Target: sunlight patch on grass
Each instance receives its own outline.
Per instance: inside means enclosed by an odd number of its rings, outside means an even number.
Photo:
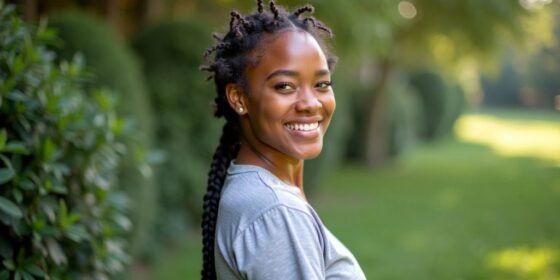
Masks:
[[[558,280],[560,277],[559,271],[555,270],[555,267],[558,263],[558,253],[550,248],[542,247],[534,249],[522,248],[513,248],[507,249],[490,254],[487,260],[487,264],[491,269],[495,269],[526,279]]]
[[[458,121],[455,127],[455,131],[458,137],[462,140],[468,142],[486,145],[502,156],[520,156],[533,157],[557,164],[560,164],[560,124],[550,121],[546,121],[503,119],[485,115],[464,115]]]

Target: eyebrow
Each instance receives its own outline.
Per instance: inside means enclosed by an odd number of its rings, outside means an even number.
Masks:
[[[268,75],[266,79],[267,80],[269,80],[277,76],[288,76],[295,77],[299,76],[299,73],[296,71],[281,69],[276,71],[275,71]],[[315,75],[316,77],[320,76],[329,75],[330,73],[330,71],[326,69],[322,69],[317,71],[316,70]]]

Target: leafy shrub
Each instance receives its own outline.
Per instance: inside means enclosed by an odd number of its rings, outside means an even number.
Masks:
[[[116,116],[112,96],[106,90],[87,90],[82,61],[78,58],[71,63],[54,64],[54,55],[45,48],[45,42],[53,39],[53,32],[43,27],[35,29],[25,24],[14,14],[12,6],[0,6],[0,13],[0,103],[0,279],[104,279],[121,271],[128,258],[124,250],[126,242],[122,237],[131,224],[125,214],[126,196],[115,190],[115,168],[125,150],[119,140],[124,134],[125,122]]]
[[[394,158],[401,155],[413,147],[417,140],[420,128],[423,124],[423,115],[422,106],[416,92],[410,87],[400,78],[395,78],[388,83],[386,88],[388,96],[387,108],[385,112],[385,118],[387,131],[386,136],[386,147],[389,157]],[[363,102],[372,89],[371,88],[358,86],[351,89],[352,101],[352,122],[354,125],[351,129],[352,137],[348,139],[346,146],[347,150],[346,157],[351,160],[363,160],[364,132],[361,128],[365,127],[364,114],[365,107],[370,105]]]
[[[152,120],[152,115],[144,82],[140,69],[127,45],[120,39],[108,25],[101,20],[82,12],[74,11],[68,11],[50,15],[48,24],[56,30],[63,43],[55,50],[61,59],[69,59],[79,52],[83,55],[90,71],[94,73],[97,78],[96,85],[110,88],[118,94],[120,100],[117,109],[120,114],[134,117],[136,137],[124,143],[129,147],[137,144],[148,148],[151,144],[153,135]],[[134,225],[132,236],[132,251],[136,255],[147,242],[147,238],[151,228],[156,209],[156,194],[153,178],[147,175],[148,171],[141,174],[134,164],[138,157],[147,157],[146,152],[136,151],[127,156],[120,166],[119,181],[119,186],[126,191],[131,199],[131,218]]]
[[[420,133],[421,138],[428,140],[434,140],[450,134],[455,121],[461,113],[465,104],[463,91],[458,85],[454,85],[442,78],[437,72],[430,70],[420,70],[410,73],[410,85],[418,94],[421,102],[423,115],[424,124],[421,128]]]
[[[522,74],[516,66],[512,58],[516,54],[509,52],[503,56],[503,60],[497,76],[481,76],[481,84],[483,95],[483,99],[484,105],[488,105],[498,107],[518,107],[522,106],[521,93],[521,89],[525,82]],[[539,67],[534,70],[543,68],[541,63]],[[542,73],[538,73],[539,77]],[[534,74],[534,71],[529,72]]]
[[[422,107],[418,96],[405,82],[401,81],[400,82],[391,84],[389,95],[389,109],[387,113],[387,118],[389,130],[388,141],[388,149],[390,157],[395,158],[405,153],[412,148],[417,141],[419,130],[424,122]]]
[[[162,236],[184,238],[184,232],[189,226],[188,221],[200,221],[202,196],[206,188],[207,174],[211,158],[218,142],[221,123],[213,117],[211,104],[215,94],[213,84],[206,81],[207,75],[197,69],[202,63],[202,53],[211,43],[210,29],[195,21],[170,21],[159,23],[144,30],[133,40],[133,48],[141,59],[150,94],[150,101],[154,110],[157,145],[165,152],[166,160],[156,171],[160,183],[159,194],[161,210],[158,216],[157,236]]]

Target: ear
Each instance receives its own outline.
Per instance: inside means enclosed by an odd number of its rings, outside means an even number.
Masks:
[[[240,115],[243,115],[247,113],[247,108],[245,102],[245,96],[242,87],[236,84],[230,83],[231,84],[227,84],[225,89],[228,102],[231,108]]]

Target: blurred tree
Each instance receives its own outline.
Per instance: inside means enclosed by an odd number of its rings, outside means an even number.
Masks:
[[[163,8],[168,1],[160,0],[120,0],[116,1],[112,0],[25,0],[7,0],[8,3],[12,3],[17,5],[22,14],[24,19],[28,21],[36,21],[41,17],[53,12],[60,10],[67,10],[71,9],[85,11],[94,14],[103,18],[120,34],[126,36],[134,34],[138,27],[149,21],[158,19],[163,16]]]
[[[371,85],[370,93],[366,98],[366,109],[364,113],[364,154],[366,162],[371,166],[382,164],[388,158],[387,139],[388,130],[385,111],[388,107],[388,83],[396,69],[412,64],[424,63],[437,65],[445,72],[452,72],[454,67],[467,57],[482,60],[491,59],[505,42],[522,42],[527,33],[523,23],[533,14],[528,11],[534,7],[523,6],[517,1],[489,1],[481,0],[447,1],[420,0],[414,1],[383,0],[377,1],[359,1],[335,0],[327,2],[315,0],[311,2],[317,7],[320,17],[332,26],[338,35],[338,49],[348,60],[347,75],[362,77],[362,83]],[[352,51],[352,55],[345,54]],[[542,1],[532,1],[538,3]]]
[[[481,78],[481,85],[483,90],[484,98],[483,105],[497,106],[516,107],[521,106],[520,91],[523,77],[518,67],[514,64],[514,59],[511,58],[515,56],[514,52],[509,51],[506,55],[502,57],[502,62],[497,76],[491,75],[486,75]]]
[[[464,95],[460,87],[455,83],[449,80],[444,79],[440,73],[429,69],[418,69],[413,71],[409,74],[410,84],[416,91],[421,104],[421,109],[423,122],[418,125],[418,135],[422,140],[432,141],[440,139],[451,134],[453,125],[463,110],[464,106]]]
[[[207,172],[220,133],[220,123],[213,118],[211,105],[215,95],[212,84],[206,81],[207,74],[198,70],[202,62],[202,54],[207,47],[211,45],[211,30],[198,20],[160,21],[139,33],[133,41],[133,48],[140,57],[149,90],[149,99],[155,115],[156,144],[165,152],[166,160],[155,172],[159,182],[159,202],[158,217],[155,237],[166,241],[184,238],[186,229],[190,226],[189,221],[199,225],[202,206],[201,202],[207,179]]]
[[[544,24],[546,30],[550,29],[554,30],[546,35],[550,38],[545,38],[540,45],[531,41],[526,51],[519,51],[510,46],[505,48],[506,50],[501,60],[497,73],[488,73],[482,76],[481,83],[484,95],[483,105],[506,107],[537,107],[549,109],[554,109],[554,97],[560,94],[560,82],[557,78],[560,73],[560,46],[558,40],[560,36],[560,21],[557,17],[560,13],[560,5],[555,5],[541,12],[541,16],[531,23],[530,28],[533,33],[540,34]]]
[[[558,40],[560,37],[560,5],[556,5],[555,9],[551,12],[555,20],[554,41],[550,44],[539,49],[537,53],[531,57],[529,64],[524,73],[527,77],[529,88],[521,88],[521,98],[524,105],[533,106],[540,106],[549,109],[555,108],[554,101],[560,94],[560,79],[557,78],[560,76],[560,43]]]

